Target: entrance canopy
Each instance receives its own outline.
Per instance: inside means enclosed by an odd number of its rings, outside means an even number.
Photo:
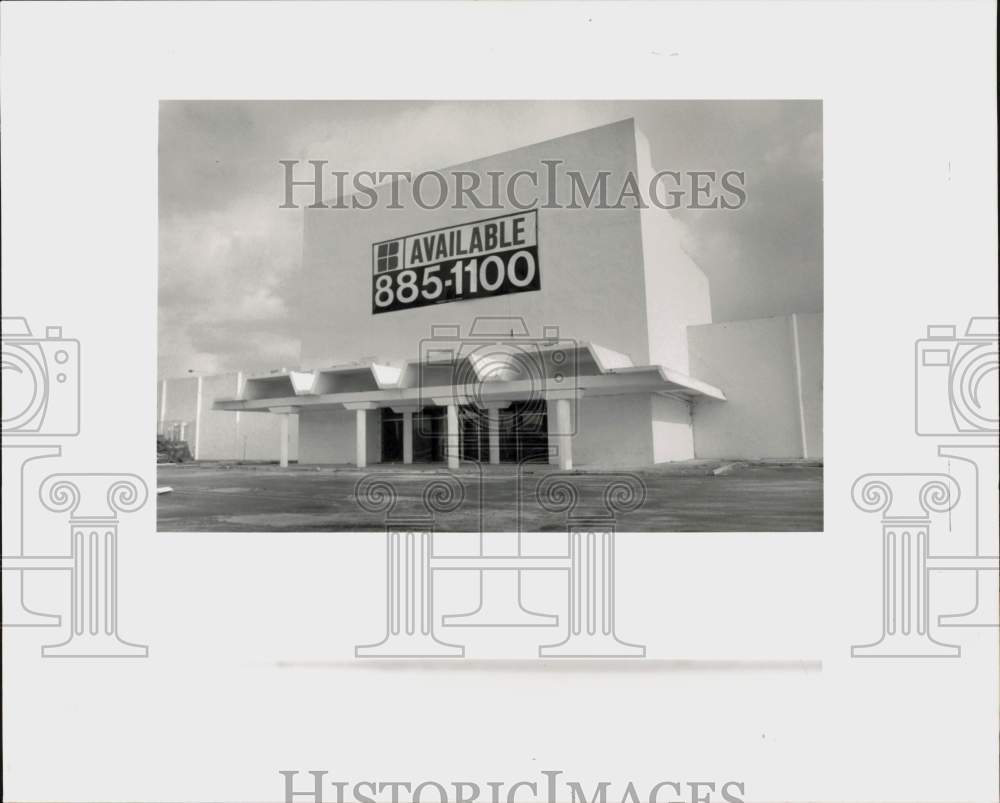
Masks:
[[[725,393],[715,386],[660,365],[635,366],[627,356],[592,343],[567,343],[556,341],[508,344],[495,342],[454,342],[422,344],[421,358],[396,365],[368,361],[306,370],[278,370],[245,376],[238,398],[215,399],[213,410],[257,412],[344,408],[356,409],[358,405],[410,409],[433,404],[483,405],[531,399],[549,399],[651,393],[692,400],[701,397],[725,401]]]

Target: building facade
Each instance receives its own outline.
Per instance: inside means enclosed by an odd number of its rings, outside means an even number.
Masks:
[[[540,172],[551,180],[546,202],[487,210],[449,203],[427,210],[396,185],[382,185],[372,208],[305,208],[300,293],[293,304],[301,343],[301,363],[293,369],[165,381],[161,384],[161,432],[173,421],[186,421],[196,459],[273,459],[315,464],[432,463],[549,463],[563,467],[635,467],[698,457],[820,457],[822,453],[822,315],[812,314],[712,324],[709,281],[682,247],[680,230],[668,210],[626,202],[619,208],[579,203],[578,191],[607,183],[611,203],[629,180],[648,188],[654,176],[647,144],[630,119],[449,168],[445,174],[465,174],[469,183],[486,186],[490,176]],[[578,171],[584,183],[575,185],[566,170]]]

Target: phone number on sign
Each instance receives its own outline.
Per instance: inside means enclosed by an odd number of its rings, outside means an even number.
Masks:
[[[373,314],[460,300],[503,295],[540,289],[540,278],[537,261],[537,246],[523,248],[477,257],[447,261],[427,266],[405,269],[375,275],[373,283]]]

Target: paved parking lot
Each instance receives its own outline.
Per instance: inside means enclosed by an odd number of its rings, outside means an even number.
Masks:
[[[366,472],[351,468],[228,466],[209,464],[159,465],[157,485],[171,487],[173,492],[157,495],[158,531],[351,531],[384,529],[384,514],[362,510],[355,496],[355,484],[370,473],[384,474],[394,485],[399,501],[394,515],[415,515],[422,512],[421,493],[436,472],[430,468],[377,467]],[[816,463],[764,463],[727,465],[719,475],[720,462],[696,461],[634,472],[646,486],[646,503],[637,511],[617,515],[619,532],[661,531],[682,532],[713,531],[821,531],[823,527],[823,468]],[[436,516],[437,530],[458,532],[491,531],[516,531],[519,506],[522,531],[557,531],[566,527],[565,514],[548,512],[539,505],[534,495],[538,482],[551,471],[541,465],[523,476],[520,506],[516,505],[517,476],[507,467],[488,467],[482,480],[476,472],[463,471],[458,474],[465,488],[465,500],[454,512]],[[561,475],[579,491],[578,514],[600,513],[608,476],[597,473],[573,472]]]

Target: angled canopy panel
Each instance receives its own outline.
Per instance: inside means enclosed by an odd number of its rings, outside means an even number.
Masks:
[[[396,366],[373,363],[371,367],[372,374],[377,386],[382,389],[399,387],[404,370]]]

